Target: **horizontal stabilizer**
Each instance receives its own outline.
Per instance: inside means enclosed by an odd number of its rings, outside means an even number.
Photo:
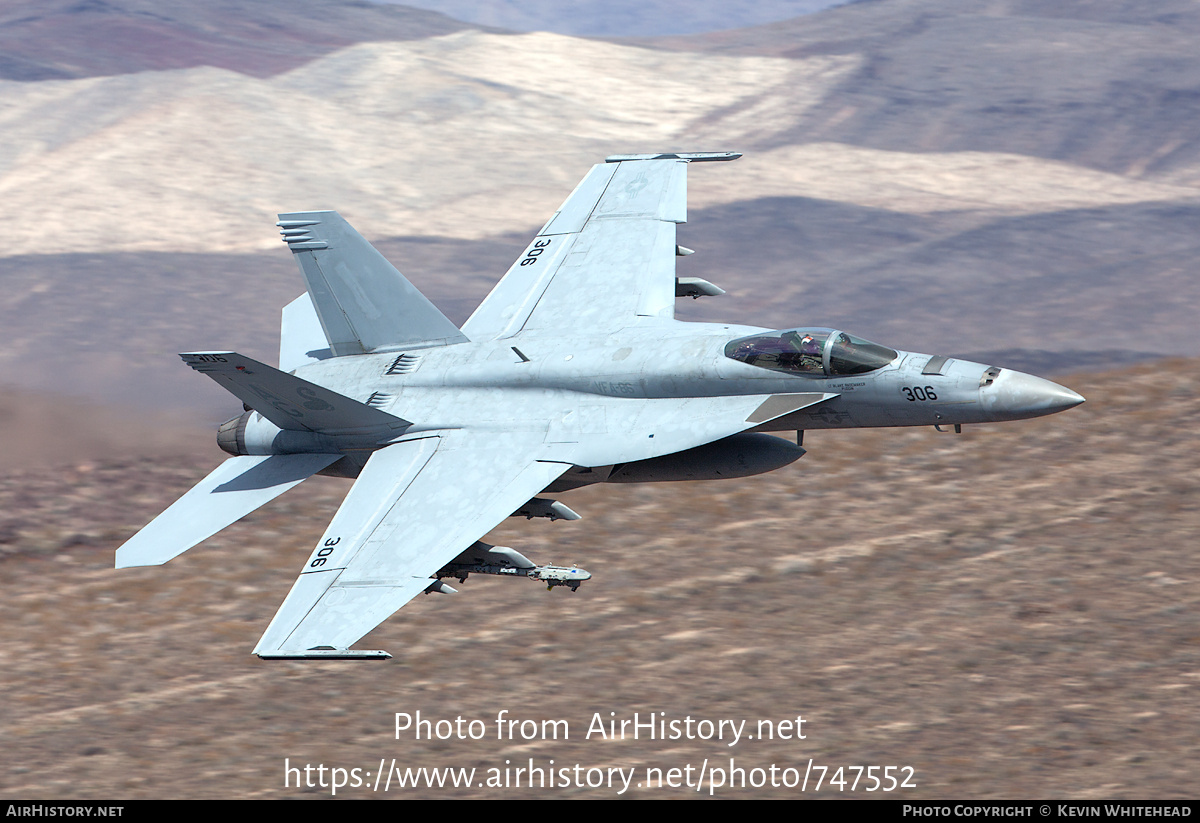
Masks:
[[[333,354],[337,356],[396,350],[408,347],[447,345],[467,341],[466,336],[368,242],[334,210],[279,214],[278,225],[303,274],[315,309]]]
[[[194,352],[180,354],[182,360],[195,370],[206,374],[252,409],[283,430],[333,434],[377,429],[384,430],[401,429],[411,426],[410,422],[234,352]]]
[[[237,456],[227,460],[118,549],[116,553],[116,568],[161,565],[218,532],[339,459],[343,455],[307,454],[265,456]]]

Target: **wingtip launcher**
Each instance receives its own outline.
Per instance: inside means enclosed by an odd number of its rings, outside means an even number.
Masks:
[[[639,154],[619,155],[612,155],[605,158],[605,163],[616,163],[632,161],[655,160],[680,160],[688,162],[729,161],[741,158],[742,152],[702,152],[686,153],[680,152],[677,153]]]
[[[309,650],[291,651],[278,650],[255,652],[259,658],[265,660],[311,660],[315,659],[332,660],[380,660],[391,659],[392,655],[382,650],[356,650],[350,649],[318,648]]]

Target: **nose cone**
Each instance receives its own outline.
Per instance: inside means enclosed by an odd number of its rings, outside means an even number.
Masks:
[[[1047,415],[1071,408],[1084,402],[1085,398],[1066,387],[1032,375],[1003,369],[991,385],[981,389],[981,398],[985,410],[996,420],[1014,420]]]

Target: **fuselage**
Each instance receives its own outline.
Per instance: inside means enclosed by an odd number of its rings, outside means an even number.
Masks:
[[[829,396],[824,401],[756,426],[756,431],[984,423],[1041,416],[1079,404],[1084,398],[1060,385],[1030,375],[969,361],[875,347],[896,355],[889,361],[855,374],[830,373],[828,352],[824,370],[788,371],[745,363],[729,353],[734,341],[777,333],[755,327],[640,318],[640,322],[612,334],[588,335],[584,329],[569,337],[520,334],[499,340],[326,359],[297,369],[297,376],[413,422],[407,433],[444,429],[545,430],[548,441],[578,427],[600,434],[611,413],[649,399],[820,393]],[[309,444],[261,419],[248,421],[245,438],[252,452],[328,450],[332,443]],[[345,440],[338,450],[361,452],[377,445],[369,439]]]

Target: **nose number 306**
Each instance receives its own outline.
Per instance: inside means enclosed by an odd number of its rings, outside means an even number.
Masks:
[[[909,402],[916,401],[937,400],[937,395],[932,386],[918,387],[910,387],[904,386],[900,388]]]

